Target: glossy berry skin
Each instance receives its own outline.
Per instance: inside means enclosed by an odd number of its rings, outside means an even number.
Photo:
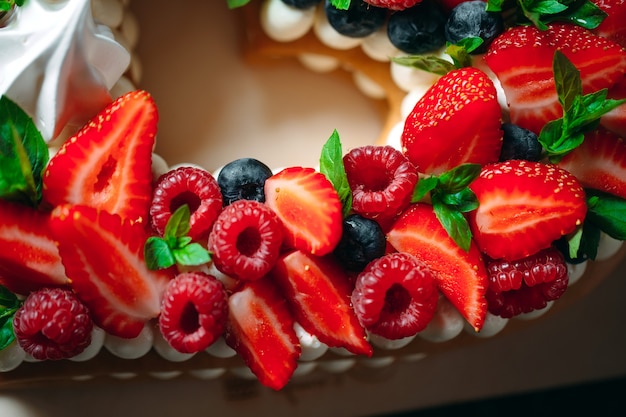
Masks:
[[[221,190],[224,206],[228,205],[240,199],[253,200],[261,202],[265,202],[264,184],[266,179],[272,175],[272,170],[262,162],[252,158],[242,158],[233,161],[225,165],[220,171],[217,177],[217,181]]]
[[[283,240],[283,229],[280,221],[274,212],[265,204],[250,200],[238,200],[225,208],[219,215],[209,236],[208,247],[213,254],[213,260],[218,270],[235,278],[246,280],[257,280],[266,274],[273,266],[279,254]]]
[[[375,221],[361,216],[357,214],[351,214],[343,220],[343,231],[341,239],[334,251],[334,255],[347,270],[359,272],[363,270],[371,261],[384,255],[386,250],[386,239],[383,231],[380,225]]]
[[[384,23],[387,15],[387,11],[381,8],[372,6],[369,4],[359,0],[355,0],[351,1],[348,10],[341,10],[332,5],[330,0],[325,0],[325,11],[329,24],[339,33],[345,36],[359,38],[367,36],[378,30]]]
[[[40,360],[56,360],[70,358],[82,352],[91,342],[91,334],[93,325],[88,308],[69,290],[57,288],[44,288],[30,294],[26,299],[23,305],[16,313],[13,320],[14,331],[18,342],[22,348],[34,358]]]
[[[445,28],[446,17],[440,8],[431,0],[426,0],[421,3],[411,8],[391,14],[388,21],[388,36],[392,44],[402,51],[409,54],[421,54],[433,51],[445,45]]]
[[[567,275],[567,267],[564,257],[560,251],[553,247],[551,247],[535,254],[521,259],[512,261],[487,259],[486,263],[489,279],[489,289],[494,292],[502,292],[519,289],[524,284],[530,287],[544,283],[549,282]]]
[[[191,212],[189,237],[196,240],[206,237],[222,207],[222,197],[219,186],[215,179],[209,172],[199,168],[186,166],[175,169],[164,174],[157,180],[150,209],[150,215],[152,226],[158,234],[163,235],[167,223],[175,211],[184,204],[188,205]]]
[[[175,350],[184,353],[194,353],[204,350],[223,334],[227,316],[227,295],[223,284],[211,275],[198,272],[187,272],[179,275],[174,279],[170,281],[164,293],[161,313],[159,317],[159,327],[162,335]]]
[[[486,52],[490,44],[504,29],[503,19],[501,13],[490,12],[486,11],[486,2],[479,0],[462,2],[452,10],[445,25],[445,35],[448,42],[455,44],[463,39],[473,37],[478,37],[482,39],[483,43],[471,53],[477,54]]]
[[[521,159],[531,161],[539,161],[542,157],[543,148],[539,142],[537,135],[533,132],[511,123],[502,123],[503,139],[502,147],[499,160],[502,161],[517,159]]]
[[[392,219],[408,206],[418,179],[417,171],[413,164],[399,151],[390,146],[377,146],[369,145],[353,149],[344,156],[343,160],[349,184],[353,194],[353,210],[365,217],[381,221]]]
[[[282,2],[297,9],[303,10],[316,6],[322,0],[282,0]]]
[[[354,290],[351,297],[355,311],[362,325],[370,332],[389,339],[398,339],[412,336],[426,327],[432,318],[436,309],[439,294],[436,285],[433,272],[425,265],[409,254],[403,253],[392,253],[373,261],[357,278]]]

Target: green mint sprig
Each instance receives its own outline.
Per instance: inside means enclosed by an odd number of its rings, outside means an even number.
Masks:
[[[3,286],[0,285],[0,352],[15,340],[15,335],[13,329],[13,317],[22,304],[16,295]]]
[[[42,196],[42,175],[49,159],[48,149],[46,144],[31,118],[14,102],[3,95],[0,99],[0,199],[15,201],[33,206],[37,206]]]
[[[481,168],[480,164],[463,164],[439,175],[421,178],[418,182],[411,201],[413,203],[421,201],[430,193],[430,199],[436,216],[448,234],[460,248],[467,252],[470,248],[472,235],[469,225],[464,214],[477,208],[479,203],[475,195],[468,186],[480,175]]]
[[[432,55],[415,55],[395,57],[390,57],[391,61],[397,64],[421,70],[439,75],[444,75],[455,69],[472,66],[472,59],[470,53],[480,46],[484,41],[479,37],[469,37],[462,40],[455,44],[447,42],[445,52],[451,58],[452,62],[446,59]]]
[[[152,236],[147,239],[144,246],[144,255],[148,268],[152,270],[165,269],[170,267],[176,264],[186,266],[196,266],[205,264],[211,261],[211,255],[203,246],[196,242],[192,242],[192,239],[188,235],[190,228],[190,211],[189,206],[185,204],[178,208],[172,215],[166,226],[163,237]]]
[[[620,100],[607,99],[608,89],[603,89],[596,92],[583,95],[580,73],[561,51],[555,51],[553,66],[554,77],[559,101],[563,109],[563,118],[551,121],[544,126],[539,135],[539,140],[551,162],[556,163],[560,161],[562,157],[577,147],[583,142],[585,133],[597,127],[601,116],[626,102],[626,99]]]
[[[320,161],[320,172],[326,176],[332,184],[338,195],[342,205],[342,211],[344,218],[348,215],[352,208],[352,192],[349,185],[343,161],[343,153],[342,146],[338,132],[335,129],[327,141],[323,146]]]
[[[626,200],[617,196],[597,190],[589,189],[585,189],[588,211],[582,227],[578,229],[576,233],[568,238],[568,254],[571,259],[589,259],[593,260],[596,258],[601,232],[603,232],[615,239],[623,241],[626,240]]]
[[[572,1],[574,0],[516,0],[516,10],[515,17],[518,24],[532,24],[541,30],[546,30],[549,23],[561,21],[562,22],[568,22],[589,29],[594,29],[607,17],[606,13],[590,0]],[[494,12],[501,12],[507,8],[509,3],[507,0],[488,0],[487,5],[487,11]]]
[[[8,12],[13,6],[22,7],[25,2],[25,0],[0,0],[0,12]]]

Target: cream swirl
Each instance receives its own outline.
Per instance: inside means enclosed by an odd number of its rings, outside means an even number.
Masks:
[[[130,64],[130,54],[114,40],[111,31],[105,26],[96,24],[92,17],[90,0],[32,0],[16,10],[16,14],[6,27],[0,29],[0,93],[14,100],[30,115],[46,140],[51,140],[59,134],[66,124],[82,124],[112,100],[108,92]]]

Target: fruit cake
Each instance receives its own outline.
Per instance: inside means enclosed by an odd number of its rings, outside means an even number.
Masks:
[[[622,239],[626,238],[625,209],[626,61],[623,0],[598,0],[557,6],[547,11],[493,1],[335,0],[230,0],[210,8],[239,16],[243,43],[241,52],[251,66],[294,56],[307,67],[344,81],[348,78],[384,109],[385,121],[379,139],[348,147],[332,125],[311,165],[291,164],[286,149],[278,166],[248,155],[229,161],[167,165],[168,153],[157,143],[159,110],[167,105],[141,88],[142,63],[135,50],[140,27],[126,1],[34,0],[9,2],[1,16],[0,103],[2,158],[0,169],[0,381],[7,385],[62,378],[80,379],[102,375],[177,375],[183,372],[209,379],[226,373],[256,378],[265,386],[279,391],[294,377],[317,368],[338,373],[360,362],[379,367],[396,357],[419,357],[473,344],[533,322],[528,320],[567,306],[594,286],[623,259]],[[219,138],[215,143],[237,146],[231,138]]]

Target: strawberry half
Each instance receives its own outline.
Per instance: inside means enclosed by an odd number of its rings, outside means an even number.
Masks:
[[[475,68],[462,68],[450,72],[439,79],[418,102],[406,120],[401,139],[403,152],[421,173],[439,174],[464,163],[474,163],[483,164],[498,161],[502,144],[501,111],[494,85],[485,73]]]
[[[285,232],[285,243],[290,247],[320,256],[330,253],[338,243],[341,237],[342,229],[342,206],[338,195],[330,181],[322,174],[312,168],[292,167],[287,168],[267,179],[265,185],[266,204],[274,211],[282,222]]]
[[[626,48],[626,25],[624,24],[626,21],[626,0],[593,0],[593,3],[597,5],[601,10],[608,14],[607,16],[597,28],[593,30],[594,33],[612,40],[618,43],[622,46]]]
[[[172,276],[169,270],[153,271],[148,269],[143,258],[143,245],[148,237],[142,224],[123,219],[117,215],[85,206],[62,205],[54,209],[50,222],[53,237],[58,241],[60,254],[72,287],[79,297],[90,309],[95,323],[111,334],[126,338],[132,338],[138,335],[146,322],[159,315],[162,295]]]
[[[626,139],[626,104],[622,104],[601,117],[600,124],[607,129]],[[607,98],[619,100],[622,99],[626,99],[626,73],[625,75],[613,86],[608,90]]]
[[[48,214],[17,203],[0,200],[0,264],[0,283],[14,293],[25,295],[42,287],[61,286],[69,284],[55,241],[51,237],[48,221]]]
[[[571,174],[555,165],[516,160],[484,166],[480,175],[470,186],[479,201],[479,207],[470,214],[469,222],[475,240],[480,250],[494,259],[516,260],[533,254],[550,246],[554,241],[571,232],[583,222],[587,210],[584,191],[576,178]]]
[[[546,123],[562,117],[562,108],[558,100],[553,74],[553,61],[556,49],[560,50],[574,65],[580,72],[584,94],[611,87],[621,78],[626,70],[626,51],[618,44],[595,34],[581,27],[570,24],[552,24],[544,32],[533,26],[519,26],[511,28],[493,41],[485,58],[486,63],[496,75],[502,85],[509,105],[511,122],[538,134]]]
[[[371,356],[373,352],[372,348],[366,340],[366,334],[350,304],[352,289],[348,276],[341,266],[331,257],[318,257],[299,251],[294,251],[280,257],[270,275],[281,289],[293,312],[297,321],[305,330],[314,335],[322,342],[331,347],[342,347],[353,353]]]
[[[43,184],[43,200],[54,207],[66,203],[96,207],[135,221],[146,221],[152,194],[152,183],[151,160],[156,133],[158,116],[156,106],[150,95],[144,91],[135,91],[120,97],[98,114],[77,133],[64,144],[56,155],[52,157],[44,173]]]
[[[285,386],[295,371],[301,350],[294,328],[295,323],[285,300],[271,281],[265,278],[259,280],[247,282],[229,297],[228,304],[229,310],[225,336],[226,343],[237,352],[262,384],[278,391]]]
[[[626,199],[626,144],[622,138],[602,128],[586,133],[583,143],[563,158],[558,165],[575,176],[585,188],[597,189]]]
[[[431,205],[423,203],[413,205],[402,214],[388,233],[388,241],[397,251],[411,254],[430,268],[434,273],[434,277],[438,288],[474,328],[478,332],[483,326],[487,310],[487,304],[484,297],[488,284],[488,277],[481,254],[472,241],[468,252],[463,251],[450,237],[437,218]]]

